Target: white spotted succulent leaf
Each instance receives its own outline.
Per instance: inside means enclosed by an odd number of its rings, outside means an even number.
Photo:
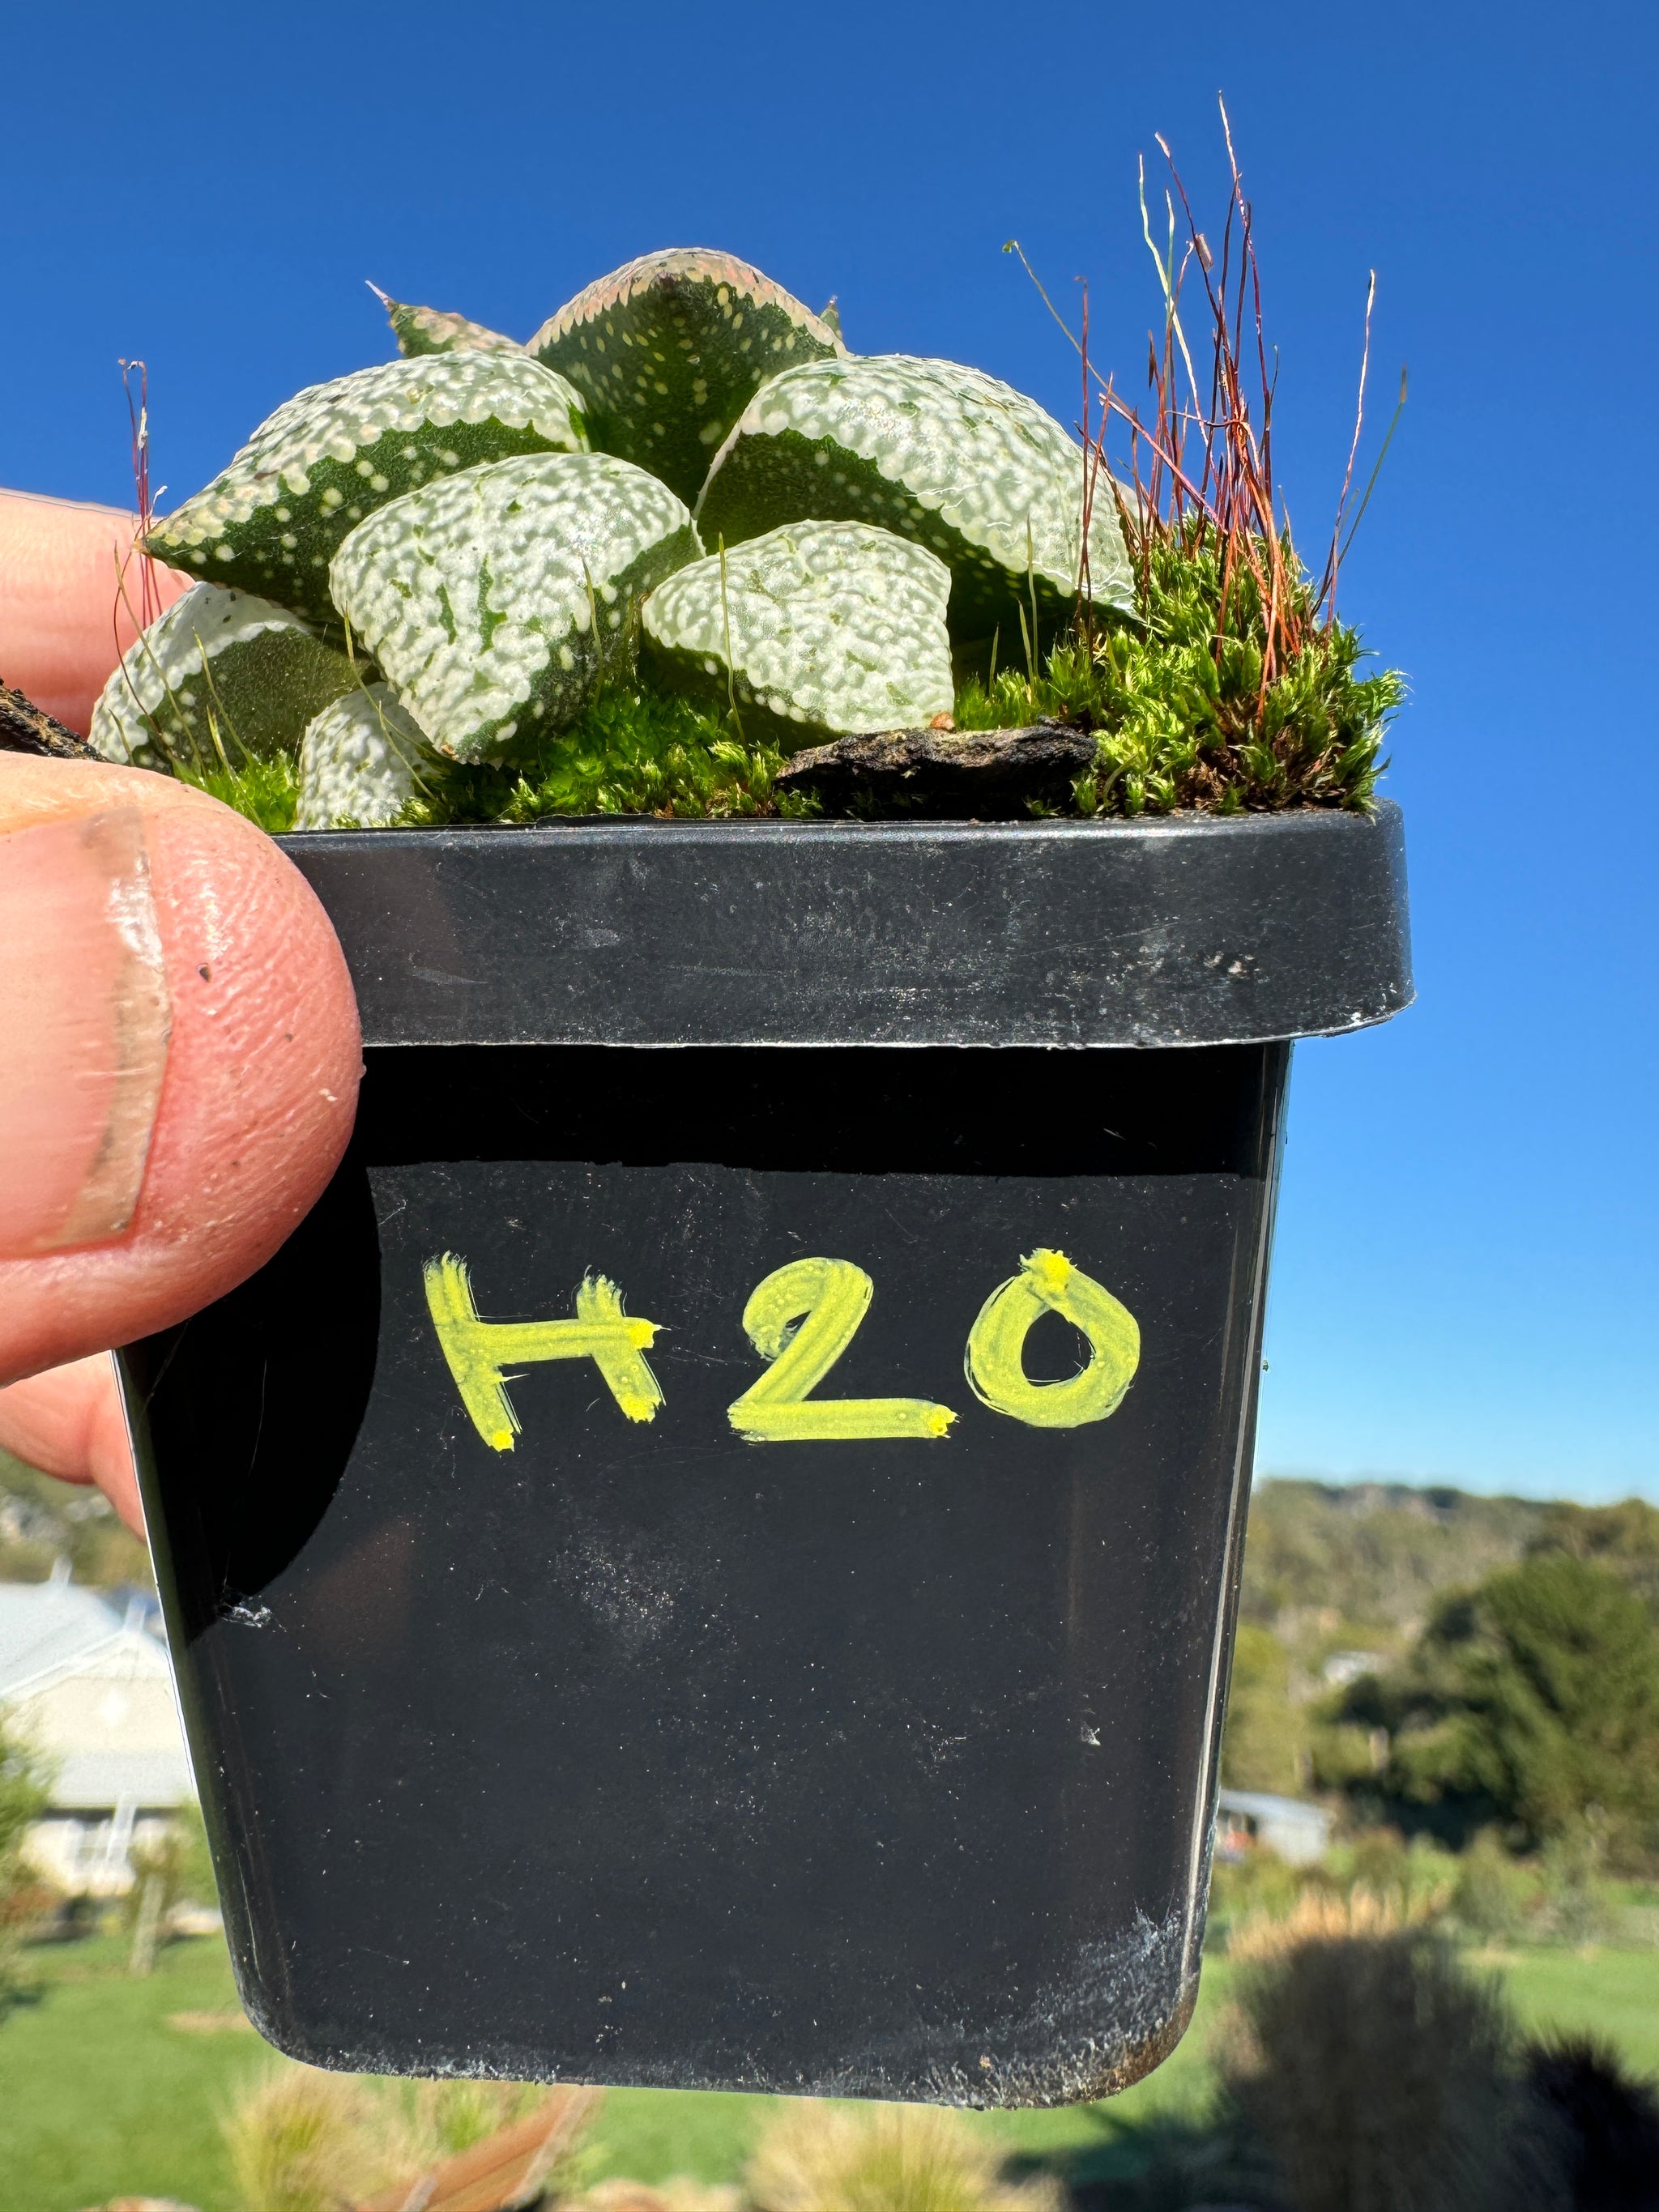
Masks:
[[[94,708],[89,741],[102,758],[149,768],[243,766],[246,760],[294,754],[312,717],[359,682],[354,665],[290,612],[253,593],[198,583],[171,605],[128,648]]]
[[[898,355],[824,360],[787,369],[760,387],[715,459],[696,513],[706,544],[730,545],[797,520],[846,518],[878,525],[926,546],[946,562],[954,575],[950,626],[959,639],[988,638],[1000,625],[1006,637],[1018,623],[1017,605],[1033,594],[1045,622],[1071,605],[1079,586],[1085,455],[1064,428],[1034,402],[984,373],[951,362]],[[1089,582],[1096,604],[1132,611],[1134,581],[1109,483],[1102,475],[1091,516]]]
[[[604,674],[632,665],[640,604],[653,587],[701,550],[687,507],[653,475],[603,453],[531,455],[438,478],[383,507],[343,540],[331,571],[335,603],[377,660],[399,699],[441,752],[465,762],[509,757],[579,714]]]
[[[412,797],[434,787],[447,766],[385,683],[372,683],[348,693],[319,713],[307,727],[300,750],[298,799],[293,826],[297,830],[329,830],[343,823],[367,830],[394,824]]]
[[[696,499],[714,453],[764,378],[793,364],[845,352],[837,330],[746,263],[712,249],[668,249],[640,258],[590,285],[550,318],[528,343],[528,352],[568,378],[581,392],[592,443],[659,475],[689,505]]]
[[[856,522],[811,522],[790,525],[684,568],[653,592],[644,609],[643,633],[653,670],[667,684],[758,711],[759,726],[791,750],[833,735],[917,726],[951,710],[953,694],[951,649],[945,619],[951,572],[933,554],[884,530]]]
[[[443,475],[517,454],[581,451],[586,447],[579,395],[562,378],[526,356],[473,351],[390,362],[306,389],[273,412],[215,482],[155,526],[145,541],[149,552],[186,572],[262,592],[318,619],[331,618],[326,571],[337,547],[357,523],[387,502]]]
[[[427,355],[473,351],[523,355],[526,349],[516,341],[454,313],[397,301],[372,283],[369,288],[382,303],[401,354],[411,358]]]

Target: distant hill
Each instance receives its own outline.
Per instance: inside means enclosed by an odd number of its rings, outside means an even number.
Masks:
[[[1415,1638],[1439,1591],[1473,1584],[1518,1559],[1545,1534],[1554,1508],[1545,1503],[1506,1497],[1476,1496],[1448,1487],[1370,1481],[1346,1486],[1278,1477],[1257,1481],[1250,1504],[1241,1603],[1242,1615],[1295,1646],[1345,1642],[1392,1653]]]

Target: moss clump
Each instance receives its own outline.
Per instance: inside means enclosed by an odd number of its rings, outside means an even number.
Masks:
[[[1250,568],[1235,569],[1224,594],[1222,553],[1194,524],[1183,534],[1158,533],[1144,549],[1138,593],[1139,621],[1069,634],[1023,668],[994,668],[957,690],[953,719],[961,730],[1019,726],[1046,718],[1093,732],[1099,750],[1097,768],[1078,779],[1067,811],[1086,816],[1162,814],[1182,808],[1228,814],[1302,805],[1366,808],[1382,770],[1386,725],[1405,696],[1397,672],[1360,672],[1365,656],[1357,631],[1341,622],[1302,621],[1299,647],[1263,680],[1267,624]],[[427,827],[453,822],[532,822],[545,815],[649,814],[696,818],[813,811],[812,802],[774,792],[787,757],[756,728],[688,698],[611,685],[572,725],[517,764],[457,768],[404,811],[400,826]],[[279,760],[191,778],[272,830],[291,826],[296,786],[293,767]],[[1309,613],[1313,587],[1299,570],[1291,586],[1292,613]]]
[[[532,823],[544,817],[641,814],[696,818],[811,812],[811,802],[774,793],[774,781],[787,758],[776,747],[746,736],[731,717],[701,709],[689,700],[617,688],[601,692],[574,725],[546,740],[533,757],[510,766],[459,767],[404,811],[402,827],[434,827],[453,823]]]
[[[702,711],[687,700],[615,689],[601,692],[574,725],[546,740],[535,756],[512,765],[455,766],[407,805],[395,826],[416,829],[497,823],[525,824],[546,817],[647,814],[667,817],[716,818],[762,815],[804,816],[817,811],[812,800],[773,791],[774,780],[787,763],[783,752],[744,735],[729,716]],[[275,835],[292,830],[299,796],[299,777],[294,763],[253,763],[240,771],[177,772]]]
[[[176,764],[173,775],[236,810],[273,836],[291,830],[299,793],[298,763],[286,756],[270,760],[250,760],[238,770],[220,767],[207,770]]]
[[[1118,623],[1086,639],[1074,632],[1025,670],[1003,669],[960,691],[954,716],[960,728],[990,729],[1050,718],[1097,733],[1099,763],[1075,786],[1075,810],[1083,815],[1164,813],[1184,807],[1226,814],[1305,805],[1365,808],[1385,763],[1380,757],[1388,720],[1405,697],[1405,680],[1396,671],[1360,675],[1364,649],[1351,625],[1316,619],[1314,587],[1285,547],[1290,607],[1299,647],[1268,665],[1267,621],[1255,569],[1242,563],[1224,579],[1224,546],[1195,520],[1179,528],[1150,531],[1140,551],[1137,627]]]

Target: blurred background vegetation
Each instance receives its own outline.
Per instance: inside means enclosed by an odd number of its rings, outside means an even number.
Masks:
[[[583,2212],[1166,2212],[1222,2204],[1267,2212],[1462,2212],[1659,2203],[1659,1510],[1638,1502],[1597,1509],[1388,1485],[1265,1480],[1252,1502],[1222,1779],[1235,1790],[1298,1798],[1329,1816],[1329,1848],[1297,1866],[1236,1828],[1214,1869],[1203,1981],[1194,2024],[1170,2061],[1122,2096],[1097,2106],[980,2114],[659,2091],[550,2092],[509,2085],[410,2085],[312,2074],[264,2050],[240,2009],[222,1937],[190,1933],[212,1887],[198,1819],[137,1851],[125,1901],[50,1895],[21,1848],[43,1788],[26,1745],[0,1740],[0,2174],[9,2212],[70,2212],[141,2191],[208,2212],[341,2212],[415,2200],[447,2160],[550,2128],[540,2203]],[[65,1558],[77,1583],[148,1589],[146,1557],[98,1501],[0,1463],[0,1578],[42,1581]]]

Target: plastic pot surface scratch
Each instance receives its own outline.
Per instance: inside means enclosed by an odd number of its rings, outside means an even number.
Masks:
[[[663,837],[658,824],[487,834],[461,853],[402,836],[291,841],[334,915],[364,1003],[368,1068],[354,1145],[326,1196],[266,1268],[200,1316],[122,1355],[163,1600],[243,1997],[264,2033],[300,2057],[334,2066],[1020,2105],[1101,2095],[1145,2072],[1179,2039],[1197,1989],[1215,1775],[1249,1463],[1290,1033],[1381,1018],[1410,997],[1397,817],[1304,842],[1294,867],[1339,878],[1299,947],[1288,915],[1227,909],[1240,863],[1206,824],[1200,842],[994,835]],[[1284,1036],[1237,1042],[1255,945],[1260,987],[1297,1018]],[[467,988],[416,972],[485,977],[465,1042],[420,1035]],[[677,940],[688,955],[668,987],[651,981]],[[1146,914],[1163,902],[1162,949],[1145,951]],[[1146,869],[1184,872],[1186,908]],[[1131,1048],[1178,1021],[1182,1042]]]

